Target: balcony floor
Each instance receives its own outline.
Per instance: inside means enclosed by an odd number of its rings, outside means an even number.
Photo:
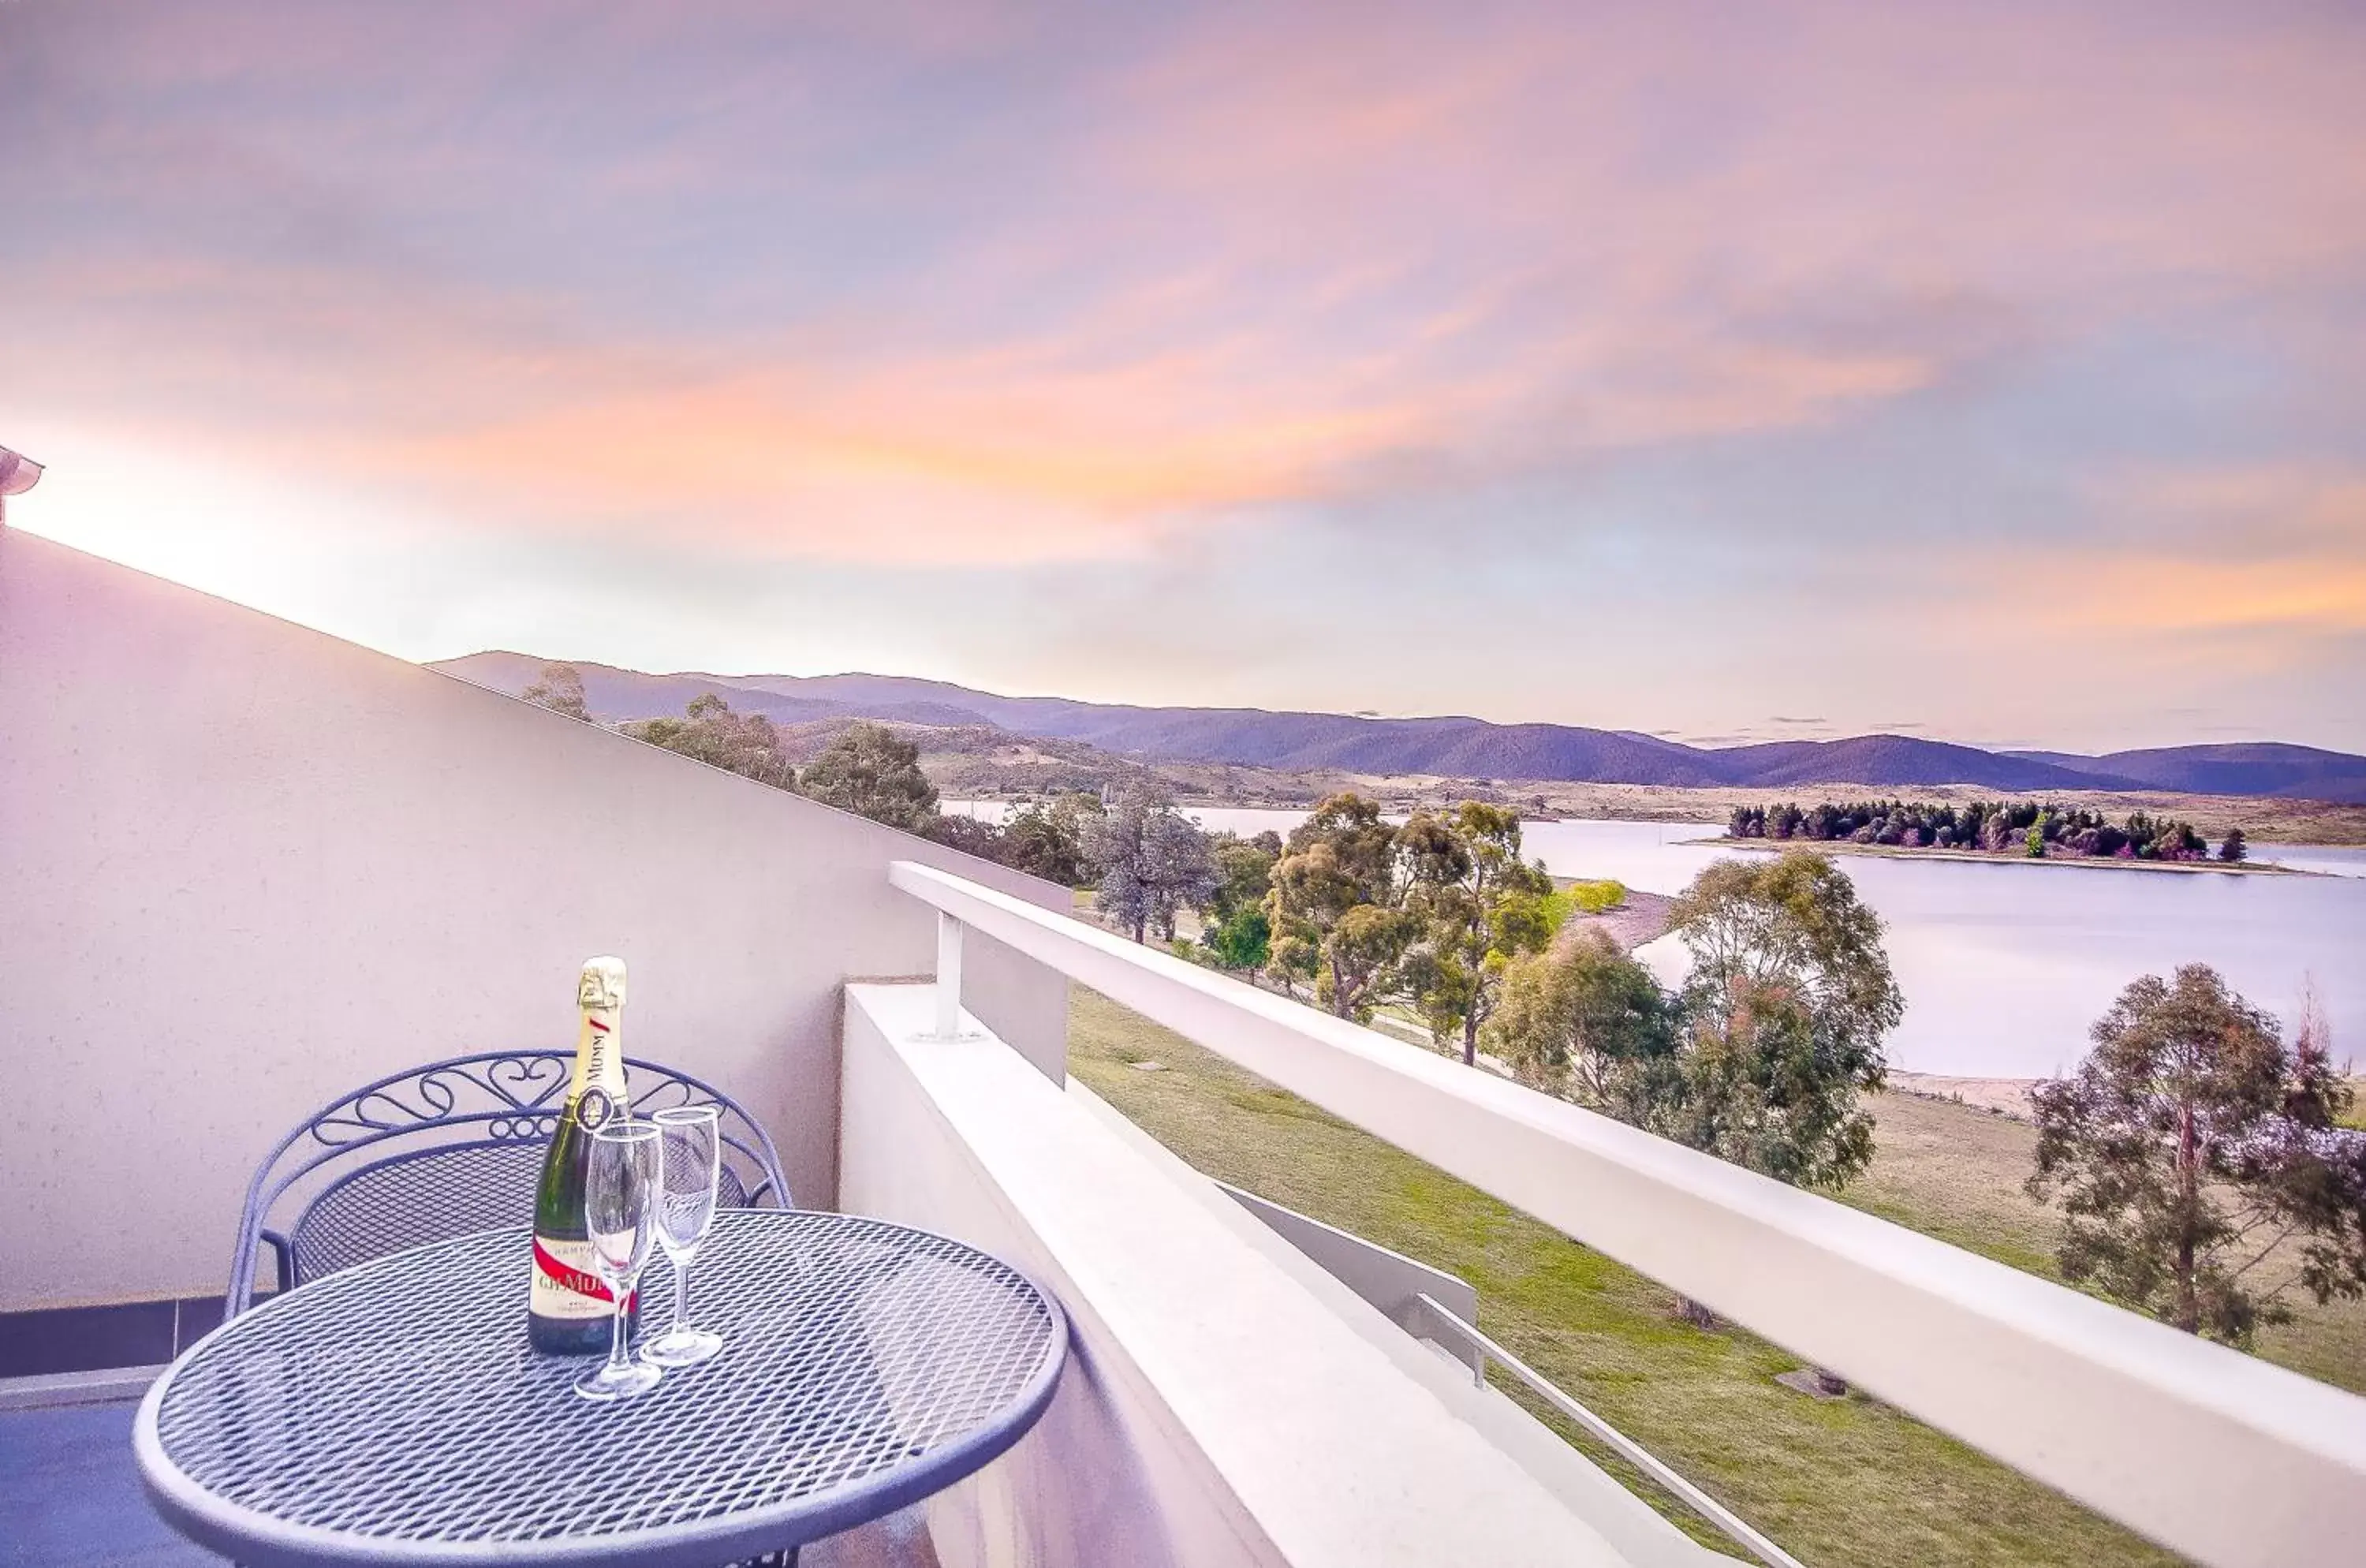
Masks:
[[[152,1512],[141,1493],[130,1448],[136,1401],[0,1411],[0,1568],[219,1568],[226,1561],[181,1539]],[[918,1510],[908,1510],[889,1519],[810,1545],[801,1553],[801,1568],[936,1568],[936,1559]]]
[[[153,1514],[141,1494],[130,1447],[136,1402],[0,1412],[0,1518],[7,1522],[0,1536],[0,1564],[52,1567],[209,1568],[225,1561],[182,1540]]]

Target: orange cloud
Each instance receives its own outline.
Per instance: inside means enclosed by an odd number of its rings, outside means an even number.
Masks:
[[[1283,345],[1256,341],[1223,350],[1071,367],[1038,346],[973,357],[865,363],[568,398],[515,418],[494,417],[394,445],[378,454],[454,492],[478,491],[554,523],[665,515],[682,529],[780,554],[915,563],[1084,558],[1139,553],[1174,528],[1268,504],[1324,500],[1354,486],[1365,466],[1400,451],[1459,450],[1483,444],[1497,426],[1539,412],[1545,394],[1514,367],[1461,378],[1375,376],[1353,367],[1292,365]],[[1795,423],[1839,404],[1905,391],[1927,381],[1931,367],[1906,355],[1836,355],[1707,342],[1662,344],[1643,386],[1621,387],[1615,355],[1640,355],[1637,344],[1602,344],[1600,395],[1581,395],[1543,445],[1570,451]],[[1586,379],[1582,344],[1546,379],[1548,389]]]
[[[497,91],[481,62],[526,55],[551,24],[543,12],[468,12],[463,47],[424,62],[370,41],[408,24],[310,17],[225,41],[184,18],[124,51],[134,99],[73,148],[103,203],[186,243],[159,265],[150,245],[77,245],[23,273],[11,358],[77,410],[219,434],[386,486],[430,474],[439,503],[493,526],[644,526],[788,554],[905,562],[1110,558],[1145,552],[1177,529],[1287,503],[1352,502],[1403,453],[1489,479],[1628,447],[1816,424],[1944,384],[2033,316],[2098,332],[2133,299],[2340,274],[2366,258],[2366,173],[2355,29],[2133,28],[2050,13],[1932,18],[1878,7],[1465,9],[1374,17],[1341,7],[1174,17],[1131,50],[1043,52],[1066,22],[917,5],[818,25],[827,44],[859,39],[880,96],[841,101],[800,69],[793,94],[742,73],[795,28],[755,6],[662,26],[614,17],[608,48],[678,90],[682,107],[592,150],[548,130],[585,106],[568,81]],[[483,181],[535,206],[663,209],[721,238],[668,244],[658,221],[615,235],[624,285],[530,222],[472,245]],[[914,114],[952,61],[989,111],[950,123]],[[818,139],[847,158],[811,187],[776,175]],[[714,293],[767,302],[727,328],[681,307]],[[118,70],[114,42],[85,61],[92,95]],[[281,222],[272,244],[240,251],[254,214]],[[832,220],[880,225],[840,255]],[[770,284],[772,267],[814,278],[812,297]],[[997,141],[1041,109],[1041,140]],[[211,229],[179,203],[242,218]]]
[[[2259,549],[2269,539],[2297,538],[2348,544],[2353,551],[2366,555],[2366,476],[2319,464],[2273,463],[2238,466],[2159,467],[2132,475],[2116,476],[2099,489],[2119,505],[2179,522],[2192,522],[2227,540],[2233,550]]]
[[[2255,661],[2270,666],[2304,639],[2366,634],[2366,476],[2296,466],[2165,468],[2122,478],[2099,489],[2130,529],[2152,536],[2146,544],[2113,547],[2073,543],[2014,552],[2011,571],[1993,578],[1967,609],[1972,620],[2000,638],[2016,628],[2090,638],[2210,637],[2216,650],[2230,637],[2247,644]]]
[[[2302,557],[2248,562],[2093,558],[2069,567],[2094,570],[2092,597],[2060,606],[2076,624],[2096,629],[2160,633],[2267,631],[2309,634],[2366,633],[2366,562],[2351,558]]]
[[[886,366],[859,362],[794,374],[750,374],[660,390],[571,399],[516,418],[488,420],[400,446],[400,460],[435,474],[444,487],[486,491],[547,520],[668,515],[687,530],[774,553],[925,565],[1133,554],[1182,519],[1305,493],[1327,472],[1420,430],[1424,413],[1411,403],[1328,401],[1290,387],[1234,388],[1208,360],[1186,355],[1100,367],[1056,368],[992,355]]]

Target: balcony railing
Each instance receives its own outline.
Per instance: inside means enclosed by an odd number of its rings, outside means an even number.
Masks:
[[[1801,1563],[1762,1532],[1547,1378],[1459,1314],[1425,1293],[1416,1299],[1422,1314],[1418,1328],[1423,1337],[1470,1355],[1482,1364],[1498,1363],[1554,1411],[1614,1452],[1769,1568],[1805,1568]]]
[[[1774,1181],[941,871],[897,861],[889,881],[940,912],[938,1019],[959,1021],[962,932],[970,928],[1098,991],[1861,1385],[1884,1400],[2192,1560],[2236,1568],[2327,1560],[2366,1487],[2366,1401],[1821,1198]]]

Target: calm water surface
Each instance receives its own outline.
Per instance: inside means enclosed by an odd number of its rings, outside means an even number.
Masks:
[[[1847,857],[1841,863],[1888,926],[1887,942],[1909,1010],[1888,1050],[1892,1065],[1910,1070],[1971,1076],[2039,1077],[2067,1069],[2085,1053],[2087,1029],[2131,978],[2191,962],[2212,963],[2251,1000],[2292,1020],[2304,979],[2312,977],[2333,1028],[2338,1055],[2366,1048],[2366,850],[2257,845],[2257,857],[2328,874],[2284,877],[2177,874],[2084,866],[2047,866]],[[1673,895],[1725,850],[1684,842],[1721,831],[1723,826],[1573,820],[1526,824],[1525,851],[1561,876],[1614,877],[1636,889]],[[1289,831],[1305,814],[1280,810],[1191,807],[1186,813],[1211,829]],[[1660,942],[1645,955],[1665,970],[1672,956]],[[981,802],[979,816],[1002,814]]]

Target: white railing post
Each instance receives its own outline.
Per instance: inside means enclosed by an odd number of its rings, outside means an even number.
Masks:
[[[934,1038],[946,1042],[960,1038],[963,927],[961,921],[950,912],[940,910],[938,914]]]

